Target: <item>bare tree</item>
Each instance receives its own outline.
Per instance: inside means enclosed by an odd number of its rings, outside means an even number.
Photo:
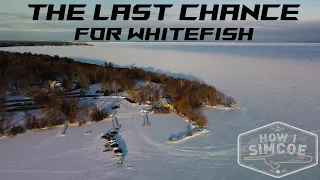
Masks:
[[[43,107],[42,109],[42,113],[43,111],[46,115],[48,122],[48,126],[50,127],[58,125],[63,124],[63,119],[61,109],[61,99],[58,97],[54,95],[50,95],[48,98],[47,104],[46,102],[44,109]]]
[[[119,77],[118,76],[117,81],[121,86],[121,89],[122,87],[124,91],[128,91],[134,88],[135,84],[135,80],[133,79],[131,79],[127,77]]]
[[[4,97],[0,98],[0,132],[3,136],[5,130],[8,123],[8,119],[6,117],[5,109],[4,98],[2,98]]]
[[[153,101],[158,102],[160,99],[160,90],[159,89],[155,89],[153,97]]]
[[[184,88],[185,82],[185,80],[183,79],[179,79],[178,84],[179,82],[180,88]]]
[[[146,83],[147,82],[151,82],[152,76],[152,74],[150,73],[146,73],[145,78]]]
[[[223,92],[219,91],[218,90],[217,103],[217,104],[222,105],[226,104],[225,103],[225,94]]]
[[[76,118],[78,122],[78,125],[81,126],[85,124],[89,119],[89,113],[90,115],[89,109],[90,109],[88,105],[86,104],[84,105],[81,106],[81,108],[80,106],[77,114],[77,118]]]
[[[79,79],[78,84],[78,85],[81,89],[82,90],[87,90],[89,89],[89,85],[90,85],[89,79],[84,73],[80,73],[78,79]]]
[[[110,93],[111,95],[112,87],[111,82],[108,80],[106,80],[102,82],[101,85],[102,91],[105,92],[107,91],[109,96]]]
[[[8,117],[7,116],[5,105],[5,83],[2,82],[4,82],[4,78],[0,77],[1,81],[0,88],[0,133],[3,134],[4,134],[4,132],[8,126],[9,125],[9,121],[10,121]]]
[[[139,91],[139,97],[138,95],[139,101],[141,103],[146,101],[145,94],[141,91]]]
[[[196,120],[197,125],[198,124],[200,128],[204,127],[207,123],[208,125],[208,120],[206,116],[202,115],[198,116],[198,118]]]
[[[69,77],[64,77],[62,83],[62,87],[66,90],[67,90],[71,92],[72,86],[72,79]]]
[[[117,96],[118,94],[118,92],[121,87],[120,84],[119,84],[115,81],[114,80],[111,84],[111,86],[113,90],[116,94]]]
[[[127,90],[128,95],[134,100],[138,101],[139,97],[139,91],[136,89],[129,89],[131,90]]]
[[[68,120],[68,122],[72,124],[73,123],[75,122],[78,109],[78,103],[79,103],[77,99],[71,98],[65,98],[67,99],[63,99],[62,102],[61,107],[61,111],[67,116]]]

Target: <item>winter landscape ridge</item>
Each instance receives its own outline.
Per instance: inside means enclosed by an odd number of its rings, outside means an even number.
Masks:
[[[13,138],[5,138],[0,140],[0,173],[1,179],[9,180],[14,179],[64,179],[68,180],[95,179],[211,179],[219,180],[248,179],[272,179],[271,177],[243,168],[237,164],[237,136],[241,133],[277,121],[281,121],[319,135],[320,129],[320,44],[268,44],[240,45],[229,44],[223,45],[210,43],[201,45],[189,43],[184,44],[132,43],[94,43],[94,46],[86,47],[77,46],[63,47],[9,47],[0,49],[13,52],[28,52],[71,57],[82,62],[101,63],[105,61],[112,62],[120,66],[136,66],[148,70],[192,79],[200,79],[234,97],[241,107],[237,109],[207,109],[203,110],[209,121],[208,128],[210,132],[206,134],[174,144],[168,144],[167,139],[171,133],[184,131],[187,124],[182,118],[173,114],[162,115],[158,114],[148,115],[152,126],[147,128],[142,127],[141,107],[133,105],[120,98],[107,98],[97,100],[97,106],[107,106],[109,102],[115,101],[121,105],[117,115],[121,126],[120,134],[126,144],[128,151],[123,167],[115,165],[120,158],[104,152],[104,141],[100,139],[101,135],[113,126],[110,119],[80,127],[70,126],[65,136],[59,136],[61,127],[50,130],[29,132]],[[282,179],[298,180],[302,179],[317,180],[320,174],[317,166],[289,176]],[[84,134],[88,129],[92,130],[91,135]]]

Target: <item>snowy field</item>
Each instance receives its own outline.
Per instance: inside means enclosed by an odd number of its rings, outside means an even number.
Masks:
[[[166,141],[170,134],[183,131],[187,126],[186,122],[176,115],[149,115],[152,126],[148,128],[142,127],[143,118],[139,113],[141,108],[129,104],[121,99],[117,101],[121,104],[118,120],[122,126],[120,134],[128,149],[128,153],[123,167],[117,167],[116,162],[120,159],[111,153],[103,153],[104,147],[104,141],[99,139],[112,125],[111,120],[89,124],[83,127],[69,127],[66,136],[57,136],[61,128],[46,131],[30,132],[17,137],[0,140],[0,178],[6,180],[24,179],[29,180],[85,180],[122,179],[151,180],[175,179],[194,180],[198,179],[227,180],[245,179],[250,180],[266,180],[274,178],[240,167],[237,163],[237,136],[241,133],[275,121],[280,121],[320,135],[320,44],[236,44],[209,44],[139,43],[97,43],[92,47],[18,47],[2,48],[2,50],[66,56],[82,61],[101,64],[105,61],[111,62],[123,66],[137,66],[149,70],[192,79],[198,78],[232,96],[237,100],[241,107],[239,110],[207,109],[203,112],[208,116],[210,133],[175,144],[168,144]],[[282,179],[299,180],[303,179],[318,180],[320,175],[319,167],[315,167],[289,176]],[[84,134],[89,128],[93,132],[89,135]]]

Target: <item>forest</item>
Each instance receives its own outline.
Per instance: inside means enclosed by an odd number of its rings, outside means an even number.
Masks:
[[[162,74],[146,71],[140,68],[136,67],[127,68],[117,67],[111,62],[106,62],[102,65],[100,65],[78,62],[70,58],[57,56],[41,55],[29,53],[16,53],[0,51],[0,134],[10,133],[14,135],[32,129],[36,129],[48,127],[52,127],[66,123],[77,123],[81,126],[87,122],[83,118],[89,116],[90,121],[99,121],[108,116],[108,114],[95,106],[79,106],[78,98],[85,95],[91,85],[99,83],[101,87],[100,93],[105,96],[122,92],[126,92],[135,101],[139,103],[143,103],[147,101],[154,103],[158,102],[160,98],[165,97],[171,100],[172,104],[176,113],[186,118],[191,122],[196,122],[200,127],[205,126],[208,122],[207,117],[200,112],[203,105],[208,105],[212,106],[219,105],[230,106],[236,103],[233,98],[225,95],[214,87],[200,81],[177,78]],[[18,109],[25,112],[25,127],[15,123],[8,109],[8,96],[13,96],[16,95],[31,96],[35,103],[31,107]],[[33,116],[29,113],[33,108],[40,109],[45,116],[41,118]],[[61,79],[61,88],[52,88],[49,83],[57,79]],[[146,82],[159,85],[157,89],[155,86],[148,85],[141,87],[135,86],[139,82]],[[74,89],[80,89],[80,93],[75,96],[71,96]]]

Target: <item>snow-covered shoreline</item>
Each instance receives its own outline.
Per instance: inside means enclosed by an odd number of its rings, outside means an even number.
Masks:
[[[146,128],[142,127],[142,118],[139,114],[141,109],[125,103],[120,107],[119,120],[122,125],[121,135],[127,144],[129,151],[126,162],[122,168],[116,167],[116,160],[114,156],[103,153],[103,142],[100,138],[101,133],[112,127],[112,121],[106,121],[90,124],[91,136],[84,135],[88,126],[78,127],[69,127],[67,135],[61,138],[55,136],[58,130],[27,133],[16,138],[1,139],[0,152],[0,178],[5,179],[26,179],[67,180],[72,179],[83,180],[92,179],[99,180],[112,179],[135,180],[164,179],[176,179],[193,180],[198,178],[233,180],[242,177],[249,180],[257,179],[264,180],[269,180],[269,177],[259,173],[250,172],[237,164],[237,135],[275,121],[280,121],[319,134],[320,124],[320,92],[319,83],[320,55],[319,46],[311,45],[288,46],[284,45],[270,46],[226,46],[222,47],[218,45],[210,47],[202,46],[186,46],[185,51],[171,49],[169,50],[152,47],[145,48],[137,44],[119,44],[107,43],[98,46],[88,47],[16,47],[3,49],[13,51],[39,53],[73,57],[82,57],[89,62],[96,59],[122,65],[133,65],[139,67],[153,67],[168,72],[191,74],[233,96],[245,111],[229,110],[202,109],[209,120],[208,128],[211,132],[192,140],[186,140],[182,143],[168,144],[167,139],[171,132],[184,131],[186,123],[179,117],[172,114],[162,115],[155,114],[150,117],[151,127]],[[290,176],[290,180],[319,180],[319,168],[311,168]],[[312,56],[312,61],[307,56]]]
[[[211,106],[209,105],[205,105],[201,108],[206,109],[210,109],[225,110],[239,110],[243,108],[244,107],[240,107],[242,106],[235,104],[237,105],[233,105],[230,107],[222,105]]]
[[[164,46],[169,45],[183,45],[188,46],[192,45],[203,46],[213,45],[220,46],[305,46],[316,45],[320,45],[320,43],[316,43],[294,42],[248,42],[174,42],[176,41],[168,42],[170,41],[164,42],[129,42],[131,41],[125,42],[119,42],[115,41],[105,42],[93,42],[87,41],[89,42],[84,42],[91,45],[102,45],[106,46],[111,45],[109,46],[116,45],[143,45],[147,44],[162,45]]]
[[[187,136],[187,135],[181,138],[177,138],[175,141],[174,139],[170,141],[169,139],[167,142],[169,144],[174,144],[178,143],[194,138],[201,136],[210,132],[208,129],[204,128],[201,130],[196,132],[190,136]]]

